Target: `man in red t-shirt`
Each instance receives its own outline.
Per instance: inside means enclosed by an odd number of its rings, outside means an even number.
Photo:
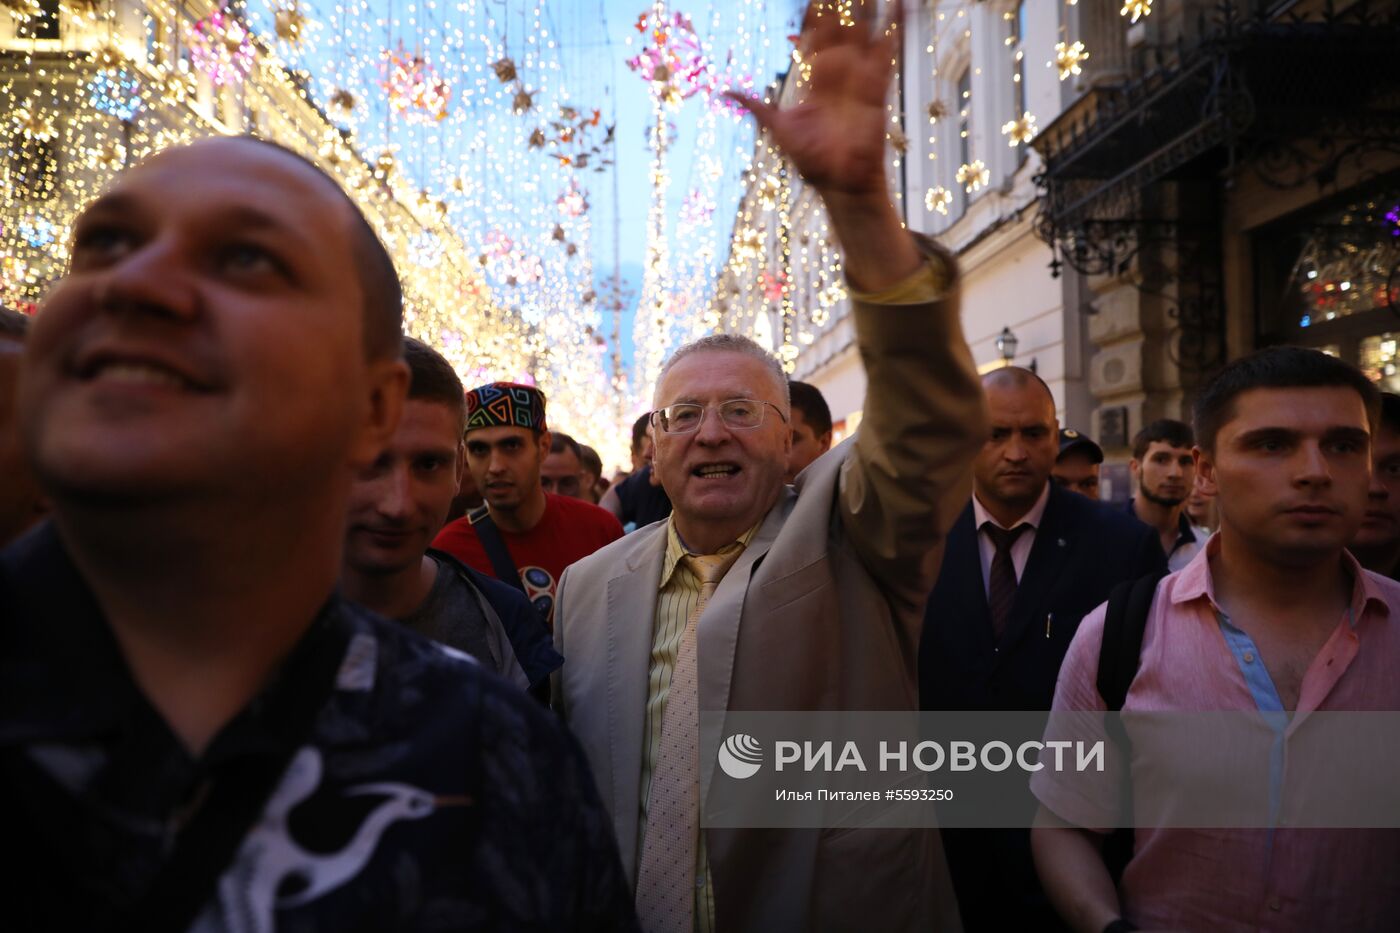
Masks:
[[[443,527],[432,544],[474,568],[521,587],[546,623],[552,625],[555,587],[565,568],[623,535],[621,525],[611,513],[590,503],[545,492],[540,479],[541,465],[550,452],[551,438],[545,422],[545,396],[535,387],[510,383],[490,383],[467,392],[466,462],[485,504]]]

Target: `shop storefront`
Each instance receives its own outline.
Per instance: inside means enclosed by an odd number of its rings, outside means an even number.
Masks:
[[[1400,176],[1390,176],[1291,216],[1260,232],[1256,247],[1259,344],[1286,343],[1316,347],[1356,365],[1387,390],[1400,392]]]

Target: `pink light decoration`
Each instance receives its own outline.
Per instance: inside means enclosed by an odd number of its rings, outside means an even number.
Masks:
[[[636,56],[626,61],[628,67],[644,79],[660,85],[659,91],[667,102],[676,104],[701,92],[712,93],[714,88],[713,76],[702,45],[690,19],[678,11],[667,20],[652,24],[651,43]],[[639,32],[646,33],[651,14],[641,14],[636,25]]]
[[[710,221],[716,207],[700,190],[690,191],[683,202],[679,217],[682,224],[695,227],[702,226]]]
[[[567,217],[576,218],[587,210],[587,201],[584,193],[575,186],[572,185],[561,194],[556,203],[562,213]]]
[[[484,238],[485,254],[494,259],[500,259],[508,255],[513,248],[513,240],[503,231],[496,229],[488,232]]]
[[[786,277],[783,273],[764,272],[759,275],[759,284],[763,291],[765,299],[770,302],[778,302],[782,300],[787,281]]]
[[[250,74],[255,63],[255,49],[249,32],[236,16],[223,10],[216,10],[194,23],[189,30],[189,47],[192,64],[218,86],[238,85]]]
[[[383,68],[384,78],[379,84],[386,93],[391,109],[413,123],[440,122],[447,117],[451,96],[451,87],[421,55],[407,53],[401,40],[396,50],[386,50],[383,54],[385,61]]]

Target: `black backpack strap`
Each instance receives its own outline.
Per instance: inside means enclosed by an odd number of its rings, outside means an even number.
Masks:
[[[1154,571],[1139,578],[1120,582],[1110,592],[1105,616],[1096,681],[1096,687],[1110,714],[1121,713],[1128,692],[1140,666],[1142,644],[1147,620],[1153,603],[1157,586],[1166,571]],[[1134,851],[1135,834],[1131,826],[1116,828],[1104,841],[1103,854],[1104,862],[1116,886]],[[1110,715],[1105,724],[1106,731],[1128,761],[1131,757],[1131,742],[1118,715]],[[1125,778],[1121,803],[1125,815],[1133,812],[1131,778]]]
[[[1129,689],[1138,671],[1145,627],[1158,583],[1165,574],[1155,571],[1136,579],[1120,582],[1111,591],[1108,599],[1095,686],[1109,711],[1121,711]]]
[[[483,505],[468,514],[468,519],[481,542],[497,578],[503,582],[514,587],[528,596],[518,570],[501,535],[499,530],[491,517],[487,506]]]
[[[316,646],[291,669],[284,669],[280,677],[293,679],[301,686],[284,694],[289,699],[282,715],[273,720],[275,752],[232,765],[212,783],[202,804],[176,837],[173,851],[142,898],[118,929],[137,933],[185,933],[214,895],[220,878],[233,861],[242,842],[259,817],[294,756],[311,735],[315,719],[333,690],[350,638],[340,619],[317,620],[330,627],[319,636]]]

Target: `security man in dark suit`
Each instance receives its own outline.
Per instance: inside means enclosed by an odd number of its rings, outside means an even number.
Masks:
[[[1049,481],[1059,446],[1055,403],[1047,385],[1029,370],[1009,366],[989,373],[982,380],[989,404],[991,435],[974,463],[974,496],[950,532],[938,581],[928,604],[920,649],[921,707],[926,710],[1049,710],[1059,668],[1082,617],[1104,601],[1114,584],[1165,568],[1166,559],[1156,532],[1124,511],[1071,492]],[[1028,829],[944,829],[944,844],[967,931],[1056,930],[1065,928],[1041,890],[1031,859]],[[1025,805],[1028,820],[1035,807],[1027,792],[1025,801],[1008,801],[1009,806]]]

